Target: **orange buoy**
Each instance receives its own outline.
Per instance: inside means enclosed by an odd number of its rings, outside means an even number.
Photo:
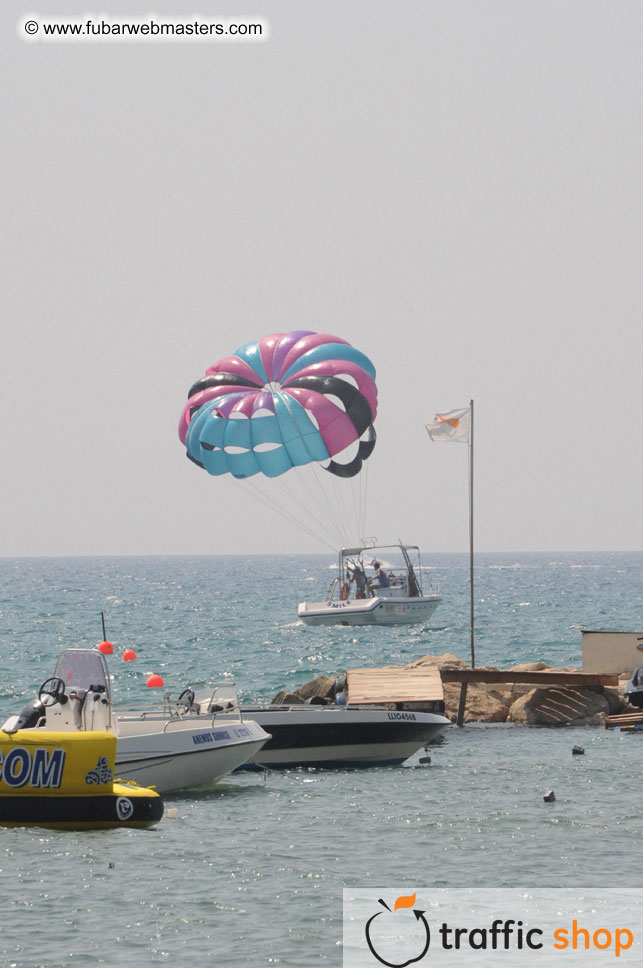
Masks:
[[[107,655],[113,654],[114,650],[113,645],[110,641],[104,640],[98,644],[97,648],[102,654]]]
[[[163,688],[164,684],[163,678],[158,674],[153,674],[148,677],[146,685],[151,688]]]
[[[126,649],[123,654],[123,661],[131,661],[136,659],[136,653],[131,649]]]

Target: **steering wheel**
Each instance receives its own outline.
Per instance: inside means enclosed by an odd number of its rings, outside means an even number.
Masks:
[[[192,710],[195,699],[195,692],[191,687],[187,687],[178,697],[177,704],[184,704],[186,713]]]
[[[65,693],[65,682],[59,677],[55,676],[45,680],[41,686],[38,693],[39,701],[45,706],[52,706],[58,703],[63,705],[67,701],[67,697]]]

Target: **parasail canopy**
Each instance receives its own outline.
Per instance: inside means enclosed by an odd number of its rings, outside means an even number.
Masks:
[[[189,459],[215,476],[228,473],[237,478],[248,478],[258,473],[274,478],[297,466],[324,461],[324,469],[339,477],[354,477],[375,448],[374,422],[377,409],[376,370],[367,356],[339,337],[304,330],[273,334],[238,348],[233,355],[219,360],[190,388],[179,424],[179,435]],[[332,459],[356,443],[356,453],[346,462]]]

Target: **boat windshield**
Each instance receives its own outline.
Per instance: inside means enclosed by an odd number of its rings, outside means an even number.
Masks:
[[[66,650],[59,655],[54,674],[64,681],[67,691],[74,689],[88,690],[90,686],[96,691],[104,691],[109,699],[109,678],[104,658],[100,653],[92,650]]]

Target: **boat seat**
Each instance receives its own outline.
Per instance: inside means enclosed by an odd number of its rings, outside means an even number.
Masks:
[[[210,703],[207,708],[207,712],[211,713],[222,712],[229,712],[235,708],[235,703],[231,701],[221,700]]]

